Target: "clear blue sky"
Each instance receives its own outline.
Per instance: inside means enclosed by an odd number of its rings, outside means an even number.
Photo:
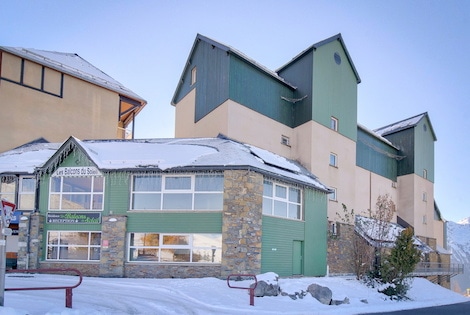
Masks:
[[[252,0],[226,1],[214,0],[136,1],[56,0],[42,1],[0,0],[0,45],[40,49],[76,53],[131,89],[149,102],[136,120],[136,138],[165,138],[174,136],[174,110],[170,102],[195,37],[199,33],[235,48],[274,71],[310,45],[336,34],[341,33],[362,81],[358,87],[358,122],[373,129],[425,112],[429,113],[438,140],[435,147],[435,197],[445,219],[456,221],[470,216],[468,179],[470,175],[468,158],[470,151],[467,128],[470,115],[470,37],[470,1],[461,0],[389,1],[320,1],[310,0],[300,1]]]

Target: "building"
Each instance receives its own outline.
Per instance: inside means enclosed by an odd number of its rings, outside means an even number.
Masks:
[[[54,268],[78,268],[84,275],[107,277],[224,277],[236,273],[255,274],[272,271],[284,276],[299,275],[321,276],[326,274],[327,249],[326,244],[327,231],[326,216],[327,194],[330,190],[298,163],[254,146],[243,144],[220,136],[213,138],[131,140],[94,140],[80,141],[72,136],[51,154],[43,152],[52,144],[23,147],[22,152],[10,151],[0,155],[0,165],[12,163],[5,167],[11,169],[30,162],[31,157],[35,154],[37,167],[33,173],[37,176],[38,184],[36,209],[31,212],[23,212],[20,219],[18,238],[18,269]]]
[[[426,241],[435,251],[434,262],[446,262],[449,254],[445,250],[445,228],[434,199],[434,144],[436,136],[427,112],[376,130],[371,130],[357,122],[357,86],[361,81],[341,34],[336,35],[312,45],[275,71],[271,71],[234,48],[198,34],[194,42],[172,100],[176,113],[176,137],[210,137],[222,133],[236,140],[260,147],[299,162],[334,191],[329,195],[328,210],[328,219],[331,231],[337,231],[338,213],[343,213],[343,205],[361,215],[367,216],[370,211],[375,211],[375,204],[379,197],[387,194],[395,204],[397,212],[393,220],[403,226],[412,226],[416,236]],[[348,244],[349,240],[346,232],[343,239],[331,238],[328,244],[328,262],[331,274],[352,273]]]
[[[9,137],[3,137],[0,147],[0,152],[12,149],[41,137],[51,142],[63,142],[71,135],[84,139],[125,138],[133,138],[134,119],[147,103],[144,99],[76,54],[21,48],[0,46],[0,103],[3,119],[0,128],[0,133]]]

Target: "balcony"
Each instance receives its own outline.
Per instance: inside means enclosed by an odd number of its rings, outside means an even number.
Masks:
[[[411,276],[435,276],[448,275],[452,277],[456,275],[464,273],[464,264],[452,264],[448,263],[428,262],[421,262],[417,264],[415,270],[411,274]]]

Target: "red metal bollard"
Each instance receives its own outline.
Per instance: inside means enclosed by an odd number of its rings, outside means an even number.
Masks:
[[[254,306],[254,291],[257,285],[257,280],[256,275],[250,274],[232,274],[227,277],[227,284],[229,288],[241,289],[245,289],[249,290],[250,300],[250,305],[253,306]],[[251,277],[253,278],[255,282],[253,287],[241,287],[231,286],[230,283],[230,278],[233,277]]]

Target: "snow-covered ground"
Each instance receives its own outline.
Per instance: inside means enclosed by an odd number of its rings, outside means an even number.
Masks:
[[[279,279],[279,284],[282,290],[289,293],[305,291],[312,282],[332,289],[334,300],[343,300],[348,296],[350,303],[336,306],[321,304],[309,294],[302,299],[294,300],[287,296],[265,297],[257,297],[254,301],[254,306],[250,306],[248,290],[232,289],[227,286],[227,281],[214,278],[190,279],[150,279],[104,278],[84,277],[81,285],[73,290],[73,308],[65,308],[65,290],[31,291],[4,291],[4,307],[0,307],[0,315],[34,315],[38,314],[59,315],[81,315],[176,314],[257,314],[282,314],[286,315],[301,314],[353,314],[399,310],[466,302],[470,301],[463,296],[419,278],[414,279],[412,287],[408,293],[410,299],[405,301],[391,301],[385,296],[351,278],[334,277]],[[6,274],[6,288],[30,286],[51,286],[77,283],[78,277],[66,276]],[[258,280],[272,280],[276,274],[268,273],[258,276]]]

